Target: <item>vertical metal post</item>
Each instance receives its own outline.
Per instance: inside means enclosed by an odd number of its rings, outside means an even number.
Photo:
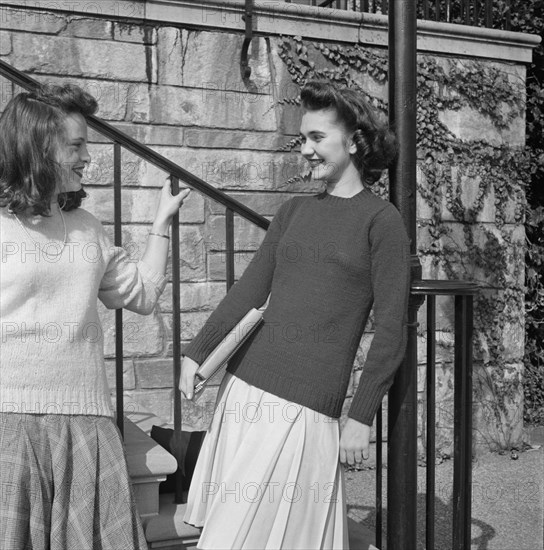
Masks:
[[[173,365],[174,381],[173,395],[174,439],[173,444],[175,449],[181,447],[182,420],[181,409],[181,393],[179,389],[179,384],[181,373],[180,317],[180,255],[179,248],[180,244],[179,233],[179,212],[176,213],[172,220],[171,237],[172,251],[171,249],[172,269],[172,296],[173,318],[172,325],[173,329],[172,340]],[[179,504],[184,502],[183,496],[182,477],[180,473],[180,469],[184,465],[178,465],[178,469],[175,478],[175,502]],[[171,176],[171,188],[174,195],[179,194],[179,179],[175,177]]]
[[[490,28],[492,27],[493,23],[493,11],[492,0],[485,0],[485,27]]]
[[[511,8],[512,8],[511,4],[511,0],[506,0],[506,8],[504,25],[504,29],[506,30],[510,30],[511,28]]]
[[[455,319],[454,384],[454,468],[453,491],[453,550],[463,550],[470,547],[471,541],[471,488],[472,454],[472,341],[473,319],[473,296],[455,296]]]
[[[470,25],[470,1],[468,0],[464,0],[462,4],[462,8],[464,13],[464,21],[465,25]]]
[[[435,409],[436,359],[436,297],[428,294],[427,299],[427,398],[426,414],[427,424],[426,453],[426,550],[433,550],[435,542],[435,531],[434,527],[435,517],[435,457],[436,449],[435,440],[436,418]]]
[[[422,300],[412,294],[409,303],[407,335],[408,339],[406,353],[389,394],[388,405],[388,475],[387,489],[388,497],[387,550],[403,550],[417,547],[417,386],[416,382],[417,368],[417,311]],[[396,165],[389,171],[391,200],[401,213],[411,240],[412,268],[412,280],[421,278],[421,269],[416,252],[416,52],[416,3],[411,0],[389,0],[389,115],[391,125],[396,132],[400,147]]]
[[[383,407],[381,404],[376,416],[376,497],[375,501],[376,513],[376,521],[375,542],[376,548],[381,548],[382,546],[383,493],[382,489],[383,481],[383,459],[382,455],[383,435]]]
[[[123,313],[122,309],[117,309],[115,313],[115,332],[116,336],[115,347],[116,379],[116,399],[117,425],[122,436],[124,436],[124,413],[123,394],[124,390],[123,383]],[[116,142],[113,147],[114,173],[114,242],[115,246],[122,246],[121,207],[121,148],[120,144]]]
[[[234,212],[228,207],[226,210],[225,229],[226,233],[226,280],[227,292],[234,283],[235,279],[234,260]]]

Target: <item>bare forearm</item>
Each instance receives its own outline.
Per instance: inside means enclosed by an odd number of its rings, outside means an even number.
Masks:
[[[170,223],[169,221],[155,220],[147,240],[146,247],[142,259],[146,264],[154,268],[158,273],[163,274],[166,272],[167,261],[170,238],[169,240]]]

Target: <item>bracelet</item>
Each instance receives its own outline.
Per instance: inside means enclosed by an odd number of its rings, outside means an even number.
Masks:
[[[152,235],[164,238],[169,240],[170,238],[170,236],[166,234],[162,234],[153,232],[150,232],[149,235]]]

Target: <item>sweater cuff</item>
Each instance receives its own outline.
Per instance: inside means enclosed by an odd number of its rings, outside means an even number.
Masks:
[[[361,381],[348,412],[348,417],[367,425],[372,426],[376,413],[380,406],[387,389],[381,388],[365,381]]]

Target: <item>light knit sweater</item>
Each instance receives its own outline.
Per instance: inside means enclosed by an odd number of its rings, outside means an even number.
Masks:
[[[1,329],[0,352],[0,400],[2,412],[41,414],[75,414],[113,416],[111,398],[106,378],[103,357],[103,333],[97,310],[97,297],[110,309],[125,308],[143,314],[151,313],[167,280],[143,262],[132,263],[123,249],[112,245],[99,221],[88,212],[80,208],[64,214],[67,228],[67,243],[61,255],[54,255],[60,248],[56,241],[46,246],[36,244],[54,241],[59,235],[39,234],[31,229],[32,241],[13,215],[4,208],[0,208],[0,317]]]
[[[324,194],[308,197],[296,197],[283,204],[271,224],[259,250],[236,285],[232,288],[184,353],[199,364],[250,308],[262,306],[270,292],[272,297],[264,315],[264,322],[231,360],[228,370],[249,384],[332,417],[340,416],[352,370],[354,359],[370,310],[374,307],[375,331],[359,384],[348,414],[357,421],[370,424],[404,354],[406,339],[406,317],[409,292],[410,258],[409,241],[400,215],[392,204],[376,197],[366,189],[349,199]]]

